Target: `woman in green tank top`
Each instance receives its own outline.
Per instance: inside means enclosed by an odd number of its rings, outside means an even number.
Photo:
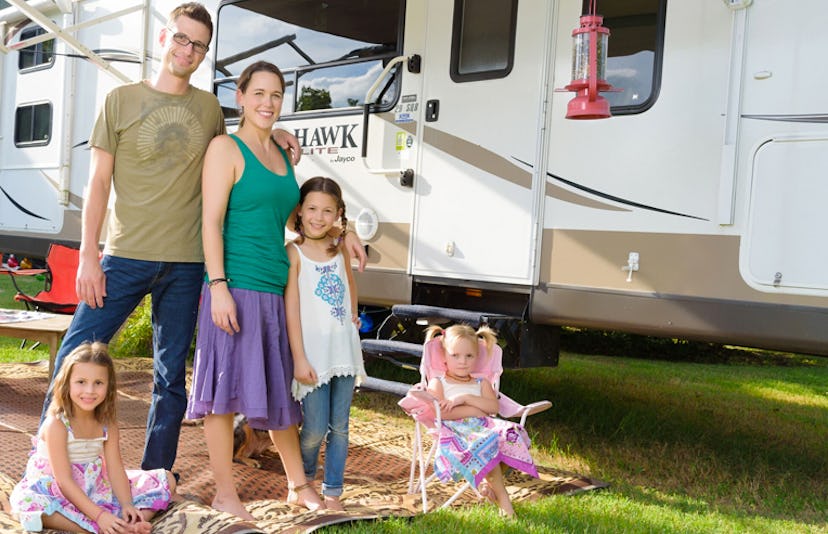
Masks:
[[[205,436],[216,485],[213,507],[249,520],[254,519],[240,501],[232,472],[233,422],[235,412],[244,414],[252,428],[267,430],[282,459],[289,486],[288,501],[314,510],[324,506],[317,492],[306,482],[296,428],[301,419],[300,407],[289,392],[294,369],[287,336],[283,293],[289,265],[284,247],[285,226],[299,199],[298,186],[288,157],[271,139],[271,130],[281,111],[284,83],[282,73],[271,63],[257,62],[245,68],[238,80],[237,100],[243,112],[240,127],[234,136],[219,136],[212,140],[205,156],[203,176],[203,239],[207,278],[203,291],[192,386],[186,416],[204,419]]]

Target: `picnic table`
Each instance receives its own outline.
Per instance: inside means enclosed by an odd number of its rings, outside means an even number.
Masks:
[[[56,355],[60,341],[68,329],[73,316],[34,311],[15,309],[6,309],[0,308],[0,337],[12,337],[20,339],[28,339],[48,345],[49,349],[49,377],[53,374]]]

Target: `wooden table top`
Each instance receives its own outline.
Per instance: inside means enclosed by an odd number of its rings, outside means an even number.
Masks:
[[[74,316],[70,315],[54,314],[42,312],[30,312],[23,310],[0,309],[0,329],[7,330],[19,330],[42,331],[48,332],[51,331],[65,332]],[[20,312],[24,314],[31,314],[32,319],[25,319],[21,320],[13,319],[10,320],[8,314],[19,315],[15,312]]]

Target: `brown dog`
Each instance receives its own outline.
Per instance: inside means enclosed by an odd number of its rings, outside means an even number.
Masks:
[[[260,462],[253,458],[259,456],[272,446],[272,442],[267,431],[252,429],[249,425],[246,418],[243,414],[236,414],[234,418],[234,433],[233,460],[250,467],[261,468]]]

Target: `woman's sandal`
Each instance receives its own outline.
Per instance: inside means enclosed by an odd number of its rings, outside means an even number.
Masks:
[[[324,505],[312,485],[312,482],[305,482],[307,483],[294,487],[289,485],[289,490],[287,500],[287,504],[293,504],[304,507],[311,511],[315,511],[324,508]],[[310,490],[317,498],[318,503],[309,503],[307,500],[300,498],[299,493],[306,490]]]

